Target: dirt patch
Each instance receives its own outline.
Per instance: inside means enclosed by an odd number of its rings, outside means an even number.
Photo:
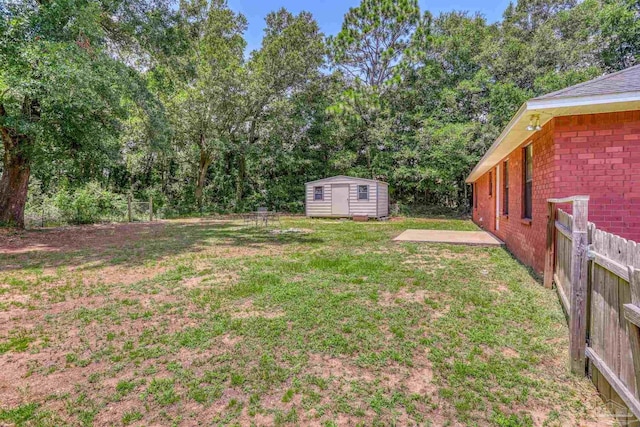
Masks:
[[[201,291],[215,290],[219,292],[225,291],[238,282],[241,274],[237,271],[219,271],[213,272],[209,269],[199,270],[198,276],[188,278],[181,281],[177,286],[173,286],[168,292],[170,291],[172,295],[177,294],[181,294],[185,291],[194,290],[203,290]]]
[[[0,254],[17,254],[38,251],[68,251],[89,248],[99,249],[112,246],[163,231],[166,225],[164,221],[149,223],[97,224],[93,225],[60,227],[49,229],[6,232],[0,234]]]
[[[504,357],[510,359],[520,358],[520,354],[515,350],[511,348],[503,348],[501,352]]]
[[[82,270],[76,269],[81,275],[84,286],[100,283],[105,284],[115,284],[130,285],[144,280],[148,280],[167,271],[167,267],[155,265],[151,267],[144,267],[132,268],[117,266],[105,266],[95,270]]]
[[[231,348],[235,347],[238,343],[242,342],[242,338],[237,336],[233,336],[229,334],[225,334],[221,336],[220,340],[226,347]]]
[[[0,366],[4,366],[0,371],[0,401],[4,406],[13,407],[27,402],[43,400],[52,395],[62,395],[73,391],[76,384],[81,383],[86,383],[88,377],[93,373],[100,372],[106,368],[104,363],[91,363],[84,367],[70,366],[65,363],[64,356],[58,352],[45,350],[38,354],[18,353],[0,356]]]
[[[406,288],[402,288],[396,292],[385,291],[380,293],[378,303],[383,306],[394,306],[403,303],[419,303],[424,304],[426,300],[433,301],[439,303],[446,301],[446,296],[436,292],[420,289],[410,290]]]
[[[145,411],[144,402],[142,402],[137,394],[130,396],[128,396],[117,401],[108,403],[97,415],[92,425],[99,426],[106,426],[121,425],[124,414],[129,414],[136,412],[144,415]]]
[[[223,392],[221,397],[211,404],[208,408],[204,408],[198,416],[199,419],[206,420],[210,420],[220,416],[228,409],[231,402],[233,400],[237,402],[242,402],[246,400],[245,394],[240,390],[233,388],[226,388]]]
[[[431,367],[425,366],[424,367],[416,368],[411,371],[408,378],[405,380],[406,387],[410,393],[422,395],[432,395],[437,391],[437,387],[433,383],[433,372]]]
[[[383,389],[385,394],[392,395],[397,392],[412,396],[420,396],[416,403],[416,410],[436,425],[456,425],[454,412],[448,403],[438,395],[438,386],[435,382],[433,369],[425,353],[417,355],[410,366],[389,361],[385,366],[366,368],[355,365],[347,358],[314,353],[310,355],[307,370],[309,374],[330,380],[329,389],[336,393],[340,393],[350,389],[353,381],[360,381]],[[367,407],[363,407],[365,415],[356,419],[352,419],[345,415],[336,414],[343,423],[338,425],[350,425],[349,421],[353,421],[352,425],[363,422],[366,426],[372,424],[376,418],[376,414]],[[395,418],[384,418],[388,424],[397,423],[401,425],[410,425],[414,422],[404,411],[395,414]],[[323,418],[312,420],[311,425],[322,425]],[[310,419],[314,419],[309,412]]]
[[[247,409],[246,405],[237,423],[242,426],[249,425],[259,427],[264,427],[271,426],[275,425],[274,419],[274,415],[272,414],[260,412],[255,413],[253,416],[249,415],[248,407]]]
[[[378,304],[384,307],[394,307],[409,303],[419,304],[423,305],[429,314],[429,319],[433,321],[445,316],[450,310],[450,305],[446,303],[448,297],[439,293],[420,289],[410,290],[406,288],[402,288],[396,292],[391,292],[387,291],[379,293]]]
[[[499,283],[491,283],[495,285],[495,289],[491,289],[491,291],[500,295],[504,294],[508,294],[510,291],[508,287],[503,284]]]
[[[444,251],[435,252],[432,254],[415,255],[407,257],[401,264],[407,265],[428,266],[441,266],[439,260],[443,259],[456,260],[466,258],[470,255],[461,253],[448,251],[449,250],[442,250]]]
[[[195,277],[193,278],[187,279],[181,282],[181,287],[187,289],[191,289],[200,287],[199,285],[201,284],[204,279],[204,277]]]
[[[243,319],[261,317],[261,318],[272,319],[281,317],[286,314],[282,311],[277,309],[273,309],[267,310],[256,308],[252,300],[248,299],[229,307],[231,317],[239,319]]]
[[[376,377],[375,373],[365,369],[353,365],[344,359],[330,356],[329,355],[311,354],[309,357],[309,370],[311,374],[327,379],[334,377],[340,379],[346,379],[349,381],[356,380],[360,380],[368,382],[374,381]]]
[[[434,381],[434,374],[432,365],[427,356],[427,352],[422,351],[414,355],[411,366],[399,366],[402,370],[402,379],[400,383],[402,388],[412,394],[436,398],[438,388]]]
[[[370,383],[379,381],[380,385],[390,392],[397,390],[404,390],[414,394],[430,395],[436,392],[437,388],[433,383],[433,372],[426,358],[419,361],[417,366],[412,367],[391,363],[386,366],[373,369],[359,367],[346,359],[327,355],[311,354],[309,358],[309,365],[308,369],[311,374],[327,379],[331,378],[348,382],[355,381],[362,381]]]
[[[405,289],[401,289],[396,292],[384,292],[380,293],[379,300],[379,304],[383,306],[392,306],[396,305],[401,302],[424,303],[425,298],[429,297],[430,293],[424,290],[418,290],[411,292]]]
[[[174,255],[188,248],[192,258],[206,257],[214,254],[223,258],[247,256],[280,252],[282,244],[274,237],[269,238],[268,233],[248,232],[243,235],[228,237],[231,232],[241,232],[244,228],[241,223],[227,220],[199,219],[188,219],[171,221],[162,220],[149,223],[120,223],[62,227],[46,229],[15,231],[0,230],[0,254],[16,256],[18,261],[29,261],[23,256],[33,253],[54,253],[62,255],[73,252],[78,254],[74,261],[82,260],[85,267],[108,267],[113,250],[120,250],[127,247],[134,258],[146,258],[148,253],[155,255],[150,259],[157,260],[161,259],[166,255]],[[18,263],[12,262],[0,267],[8,270],[22,267]],[[57,255],[52,265],[65,265],[65,259]],[[131,267],[127,259],[119,259],[117,263]],[[125,278],[114,277],[110,282],[121,281]],[[215,245],[209,239],[216,239]],[[143,242],[151,243],[147,247]]]
[[[225,246],[223,242],[221,245],[214,247],[208,247],[202,250],[200,257],[202,258],[209,257],[214,254],[216,257],[225,259],[230,258],[234,258],[247,257],[259,255],[268,256],[274,255],[282,252],[282,250],[269,244],[257,244],[253,246],[249,246],[245,247],[232,245]],[[201,264],[196,263],[196,266],[200,266]],[[206,264],[202,264],[204,267]]]
[[[0,294],[0,304],[5,303],[9,304],[10,303],[17,306],[23,306],[29,303],[32,299],[32,295],[22,294]]]

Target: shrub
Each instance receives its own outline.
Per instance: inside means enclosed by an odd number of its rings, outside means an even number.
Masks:
[[[73,190],[62,189],[53,197],[53,204],[60,212],[63,221],[74,224],[86,224],[93,223],[105,220],[112,220],[121,219],[126,216],[127,210],[127,202],[125,196],[102,189],[98,183],[92,182]]]

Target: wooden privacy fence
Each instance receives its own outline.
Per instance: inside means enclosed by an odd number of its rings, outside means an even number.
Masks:
[[[597,229],[597,224],[588,223],[588,196],[576,196],[568,199],[549,199],[549,218],[544,283],[548,288],[555,282],[559,298],[567,314],[569,323],[571,368],[573,372],[583,375],[587,373],[623,425],[633,422],[637,426],[640,412],[640,268],[640,247],[637,243]],[[555,208],[557,203],[573,203],[573,216]]]

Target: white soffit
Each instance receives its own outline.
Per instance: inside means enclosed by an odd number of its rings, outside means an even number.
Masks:
[[[579,97],[540,99],[532,99],[523,104],[501,134],[492,145],[466,179],[467,184],[474,182],[537,132],[527,130],[532,115],[539,115],[541,127],[555,117],[588,114],[640,110],[640,92],[627,92],[625,93]]]

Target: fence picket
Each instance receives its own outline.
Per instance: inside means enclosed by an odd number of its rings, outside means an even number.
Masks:
[[[582,339],[588,342],[587,353],[589,361],[588,370],[594,383],[621,425],[634,425],[640,416],[640,328],[632,322],[640,323],[638,312],[640,308],[640,244],[598,229],[596,224],[588,223],[589,258],[587,296],[587,333],[582,337],[582,331],[572,330],[571,340],[573,346]],[[555,240],[555,263],[553,276],[561,301],[564,294],[574,296],[571,287],[575,282],[572,278],[579,246],[571,239],[581,235],[572,232],[573,217],[559,209],[556,214],[558,225],[553,231]],[[631,267],[638,267],[636,274],[638,285],[632,284]],[[571,318],[577,311],[568,308],[569,324],[575,326]],[[573,372],[579,372],[577,361],[572,357]],[[567,237],[570,229],[572,238]]]
[[[629,390],[636,396],[636,387],[634,371],[635,371],[633,363],[626,362],[634,360],[631,353],[630,327],[625,317],[624,305],[631,302],[630,283],[618,275],[618,285],[619,301],[618,310],[620,329],[618,336],[619,344],[619,349],[618,362],[620,365],[620,377]],[[625,239],[619,237],[617,241],[618,263],[628,266],[630,255],[631,255],[629,242]],[[628,267],[626,276],[628,276]]]
[[[620,324],[619,343],[620,353],[619,351],[620,377],[623,382],[633,394],[636,394],[635,369],[633,363],[626,363],[626,361],[633,360],[631,349],[631,341],[630,336],[632,332],[630,326],[625,317],[624,305],[631,302],[630,289],[629,283],[621,279],[618,279],[619,299],[619,320]]]

